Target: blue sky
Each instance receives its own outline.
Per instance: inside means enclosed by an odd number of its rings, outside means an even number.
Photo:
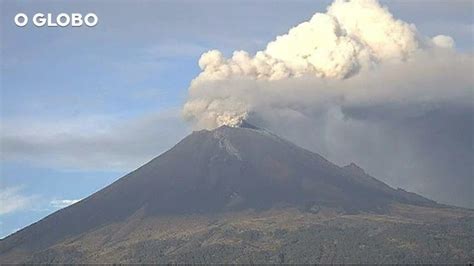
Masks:
[[[0,40],[1,44],[1,91],[0,98],[2,150],[0,167],[0,236],[5,236],[57,210],[61,201],[68,202],[86,197],[166,150],[192,130],[180,117],[180,109],[185,100],[189,83],[199,72],[197,61],[201,53],[216,48],[228,54],[235,50],[257,51],[277,35],[285,32],[291,27],[311,17],[313,13],[324,10],[330,1],[203,1],[24,1],[20,2],[1,0]],[[442,33],[453,37],[459,50],[472,52],[473,36],[473,7],[471,1],[384,1],[396,17],[415,24],[420,32],[430,36]],[[13,16],[17,13],[95,12],[99,18],[99,24],[93,28],[37,28],[33,26],[18,28],[13,24]]]

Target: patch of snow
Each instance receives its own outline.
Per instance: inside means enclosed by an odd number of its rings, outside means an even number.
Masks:
[[[242,159],[239,152],[237,148],[235,148],[232,144],[225,136],[222,132],[218,131],[214,131],[214,135],[213,133],[214,138],[218,139],[219,143],[219,148],[220,148],[226,151],[229,155],[234,156],[238,159],[241,160],[243,160]]]

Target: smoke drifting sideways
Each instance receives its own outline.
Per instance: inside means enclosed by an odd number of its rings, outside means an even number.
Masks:
[[[309,20],[298,25],[268,44],[265,50],[258,52],[253,56],[244,51],[235,51],[231,58],[225,58],[221,52],[213,50],[203,54],[198,62],[202,72],[191,82],[188,98],[182,110],[184,118],[192,123],[196,129],[210,129],[223,125],[236,126],[244,120],[273,131],[340,164],[355,162],[387,183],[429,196],[442,202],[465,206],[474,207],[474,198],[470,195],[473,188],[473,113],[474,55],[456,51],[454,39],[445,35],[427,37],[418,32],[415,26],[394,18],[390,11],[375,0],[336,0],[327,9],[327,13],[317,13]]]

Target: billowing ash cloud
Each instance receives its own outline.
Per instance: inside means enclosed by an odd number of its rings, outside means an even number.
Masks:
[[[456,52],[454,39],[446,35],[424,36],[416,30],[415,26],[394,18],[387,8],[382,6],[375,0],[336,0],[328,8],[326,13],[317,13],[309,20],[298,25],[268,44],[264,50],[252,55],[244,51],[236,51],[229,59],[216,49],[203,54],[198,62],[202,72],[192,81],[187,101],[183,108],[183,116],[197,128],[212,128],[222,125],[237,125],[244,119],[273,131],[319,153],[340,164],[355,161],[370,172],[392,185],[405,187],[442,201],[468,206],[474,206],[471,195],[473,170],[469,163],[473,161],[472,126],[473,109],[472,104],[474,55]]]
[[[394,18],[387,9],[374,0],[358,0],[350,1],[336,0],[328,9],[327,13],[317,13],[309,20],[291,29],[287,34],[277,37],[275,41],[269,43],[264,51],[259,51],[253,57],[244,51],[237,51],[228,59],[215,49],[202,55],[199,62],[202,72],[191,84],[189,100],[184,107],[184,114],[187,119],[194,120],[199,127],[213,127],[225,124],[232,124],[249,114],[254,107],[247,97],[242,97],[242,93],[262,93],[260,87],[251,89],[248,87],[255,87],[261,81],[268,81],[267,87],[282,80],[289,80],[306,83],[311,82],[309,90],[331,90],[331,94],[337,93],[334,88],[320,83],[331,82],[340,87],[352,82],[355,76],[360,75],[362,71],[374,71],[378,68],[394,68],[398,71],[427,64],[438,64],[441,72],[433,75],[444,73],[443,64],[448,63],[470,65],[473,57],[463,57],[447,50],[454,48],[454,41],[450,36],[438,35],[431,39],[420,35],[416,30],[415,26]],[[235,85],[236,81],[251,79],[257,84]],[[339,89],[339,93],[345,95],[354,93],[358,94],[366,86],[358,86],[359,92],[345,92]],[[219,85],[223,90],[216,92],[211,87],[220,81]],[[376,88],[382,91],[377,93],[392,93],[390,88]],[[335,83],[331,80],[349,79],[352,81]],[[417,78],[422,82],[427,82],[426,76]],[[269,101],[268,96],[263,96],[262,101]],[[386,73],[386,78],[390,78],[390,73]],[[291,93],[299,93],[296,88]],[[288,101],[287,105],[296,104]],[[232,90],[224,88],[233,86]],[[320,100],[321,96],[312,99]],[[262,104],[257,100],[256,105]],[[302,103],[308,99],[301,99]]]

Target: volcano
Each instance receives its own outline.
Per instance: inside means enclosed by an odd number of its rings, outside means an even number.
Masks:
[[[183,262],[187,263],[326,262],[467,262],[473,258],[473,236],[467,228],[473,224],[473,211],[442,205],[416,194],[393,188],[369,175],[355,164],[339,167],[317,154],[304,149],[267,131],[244,122],[240,127],[223,126],[213,130],[195,131],[169,150],[105,188],[77,203],[63,209],[7,237],[0,242],[0,262],[61,263],[94,262],[155,263]],[[430,241],[436,242],[438,246],[432,246]]]

